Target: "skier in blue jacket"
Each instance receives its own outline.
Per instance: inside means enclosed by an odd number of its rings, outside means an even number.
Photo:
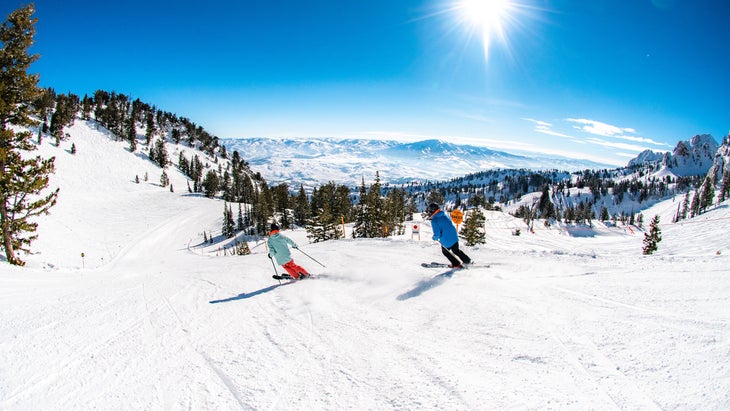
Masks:
[[[433,233],[433,240],[439,241],[442,247],[442,253],[451,263],[449,267],[454,268],[463,268],[463,264],[470,264],[471,260],[464,252],[459,249],[459,238],[455,227],[452,222],[440,208],[437,204],[433,203],[429,205],[427,210],[430,217]]]
[[[277,263],[283,267],[292,278],[297,279],[309,277],[309,273],[302,267],[296,264],[291,257],[291,253],[289,249],[289,244],[294,248],[298,248],[297,244],[288,237],[279,232],[279,226],[275,223],[271,225],[271,231],[267,243],[269,251],[269,258],[275,259]]]

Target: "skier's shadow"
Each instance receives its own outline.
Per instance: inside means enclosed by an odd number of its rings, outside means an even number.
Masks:
[[[426,291],[440,285],[449,278],[451,278],[454,272],[452,271],[448,271],[437,275],[429,279],[420,281],[416,284],[414,288],[398,296],[396,300],[402,301],[419,296]]]
[[[250,293],[242,293],[236,296],[224,299],[218,300],[214,300],[208,302],[211,304],[215,304],[247,299],[269,292],[277,288],[291,283],[287,281],[286,283],[276,284],[272,285]]]

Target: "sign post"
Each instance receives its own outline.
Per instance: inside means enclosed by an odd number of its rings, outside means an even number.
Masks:
[[[464,215],[462,211],[458,209],[456,209],[452,211],[450,215],[453,222],[456,226],[458,232],[459,226],[463,221],[463,217]]]
[[[412,227],[412,240],[415,235],[419,236],[418,237],[419,242],[420,240],[420,227],[419,223],[414,223]]]

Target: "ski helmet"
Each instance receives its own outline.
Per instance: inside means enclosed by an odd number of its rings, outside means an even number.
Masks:
[[[432,203],[430,204],[429,205],[427,209],[430,216],[431,215],[432,215],[440,209],[441,208],[437,205],[439,204]]]

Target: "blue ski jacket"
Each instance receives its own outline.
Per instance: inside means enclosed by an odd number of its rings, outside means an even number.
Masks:
[[[446,248],[449,248],[458,242],[458,235],[455,227],[452,222],[443,211],[440,210],[431,217],[431,223],[433,231],[433,240],[438,241]]]
[[[278,265],[283,265],[292,260],[291,253],[287,244],[295,248],[298,247],[296,243],[288,237],[280,233],[276,230],[271,232],[267,242],[270,256],[275,259]]]

